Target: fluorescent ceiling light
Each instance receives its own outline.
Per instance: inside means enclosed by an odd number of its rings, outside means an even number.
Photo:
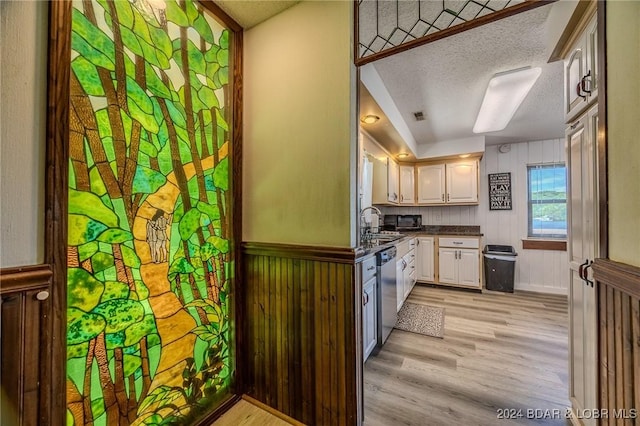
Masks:
[[[490,80],[475,124],[473,128],[473,133],[485,133],[503,130],[507,125],[537,80],[541,73],[541,68],[537,67],[535,68],[526,68],[497,74]]]

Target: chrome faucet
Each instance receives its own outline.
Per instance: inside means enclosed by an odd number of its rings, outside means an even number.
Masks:
[[[372,228],[376,228],[376,233],[379,226],[379,222],[375,225],[372,223],[369,227],[364,219],[364,215],[367,210],[371,210],[375,212],[378,216],[378,222],[382,215],[381,211],[377,207],[369,206],[362,209],[360,213],[360,221],[361,227],[360,231],[361,237],[361,242],[365,245],[370,245],[371,243],[372,232]]]
[[[383,215],[382,214],[380,210],[377,207],[373,206],[370,206],[363,208],[360,213],[360,219],[361,223],[364,223],[364,215],[367,210],[371,210],[375,212],[379,217]]]

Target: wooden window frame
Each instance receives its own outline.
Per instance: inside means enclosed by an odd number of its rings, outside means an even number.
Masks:
[[[563,162],[553,162],[555,163],[533,164],[527,165],[527,216],[528,222],[527,237],[533,239],[539,239],[555,241],[560,240],[566,240],[567,234],[567,229],[565,229],[565,234],[551,234],[533,233],[533,207],[534,203],[531,198],[532,191],[531,184],[531,171],[534,170],[544,168],[555,168],[560,167],[564,168],[566,174],[566,164]],[[566,192],[565,188],[565,200],[557,199],[545,200],[543,204],[563,204],[567,205]]]

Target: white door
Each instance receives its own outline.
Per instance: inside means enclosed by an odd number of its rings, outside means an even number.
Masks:
[[[581,268],[598,257],[598,218],[596,158],[595,142],[597,135],[597,105],[589,110],[573,128],[567,130],[567,159],[569,196],[568,200],[569,208],[568,220],[569,236],[568,249],[570,273],[570,376],[570,395],[574,410],[584,410],[597,406],[597,316],[595,287],[590,285],[580,277]],[[585,425],[596,425],[595,419],[583,419]]]
[[[388,202],[399,203],[399,168],[397,163],[391,159],[388,159]]]
[[[478,164],[476,160],[452,163],[446,164],[446,171],[447,181],[446,179],[447,194],[446,201],[449,203],[469,203],[478,201]]]
[[[376,277],[374,276],[364,284],[363,289],[363,350],[364,360],[366,360],[371,352],[376,346],[377,333],[376,310],[377,303],[376,294]]]
[[[439,282],[444,283],[456,284],[458,277],[457,271],[458,267],[457,258],[457,249],[451,248],[439,248]]]
[[[462,285],[480,287],[479,278],[479,251],[474,249],[458,249],[458,283]]]
[[[415,204],[415,178],[414,180],[415,171],[414,166],[399,165],[400,189],[400,204]]]
[[[434,267],[434,239],[431,237],[420,237],[418,240],[416,265],[417,269],[417,280],[422,281],[432,282],[435,280]]]
[[[425,165],[417,167],[417,202],[421,204],[441,204],[445,203],[445,164],[440,164],[438,165]]]

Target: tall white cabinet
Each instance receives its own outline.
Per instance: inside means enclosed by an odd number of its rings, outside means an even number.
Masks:
[[[597,161],[598,108],[597,99],[597,25],[595,15],[589,20],[583,20],[582,30],[565,58],[565,111],[567,123],[566,135],[568,202],[568,218],[569,298],[570,399],[573,411],[579,413],[598,407],[597,324],[597,294],[589,266],[599,255]],[[596,425],[598,420],[591,418],[581,418],[585,426]]]

